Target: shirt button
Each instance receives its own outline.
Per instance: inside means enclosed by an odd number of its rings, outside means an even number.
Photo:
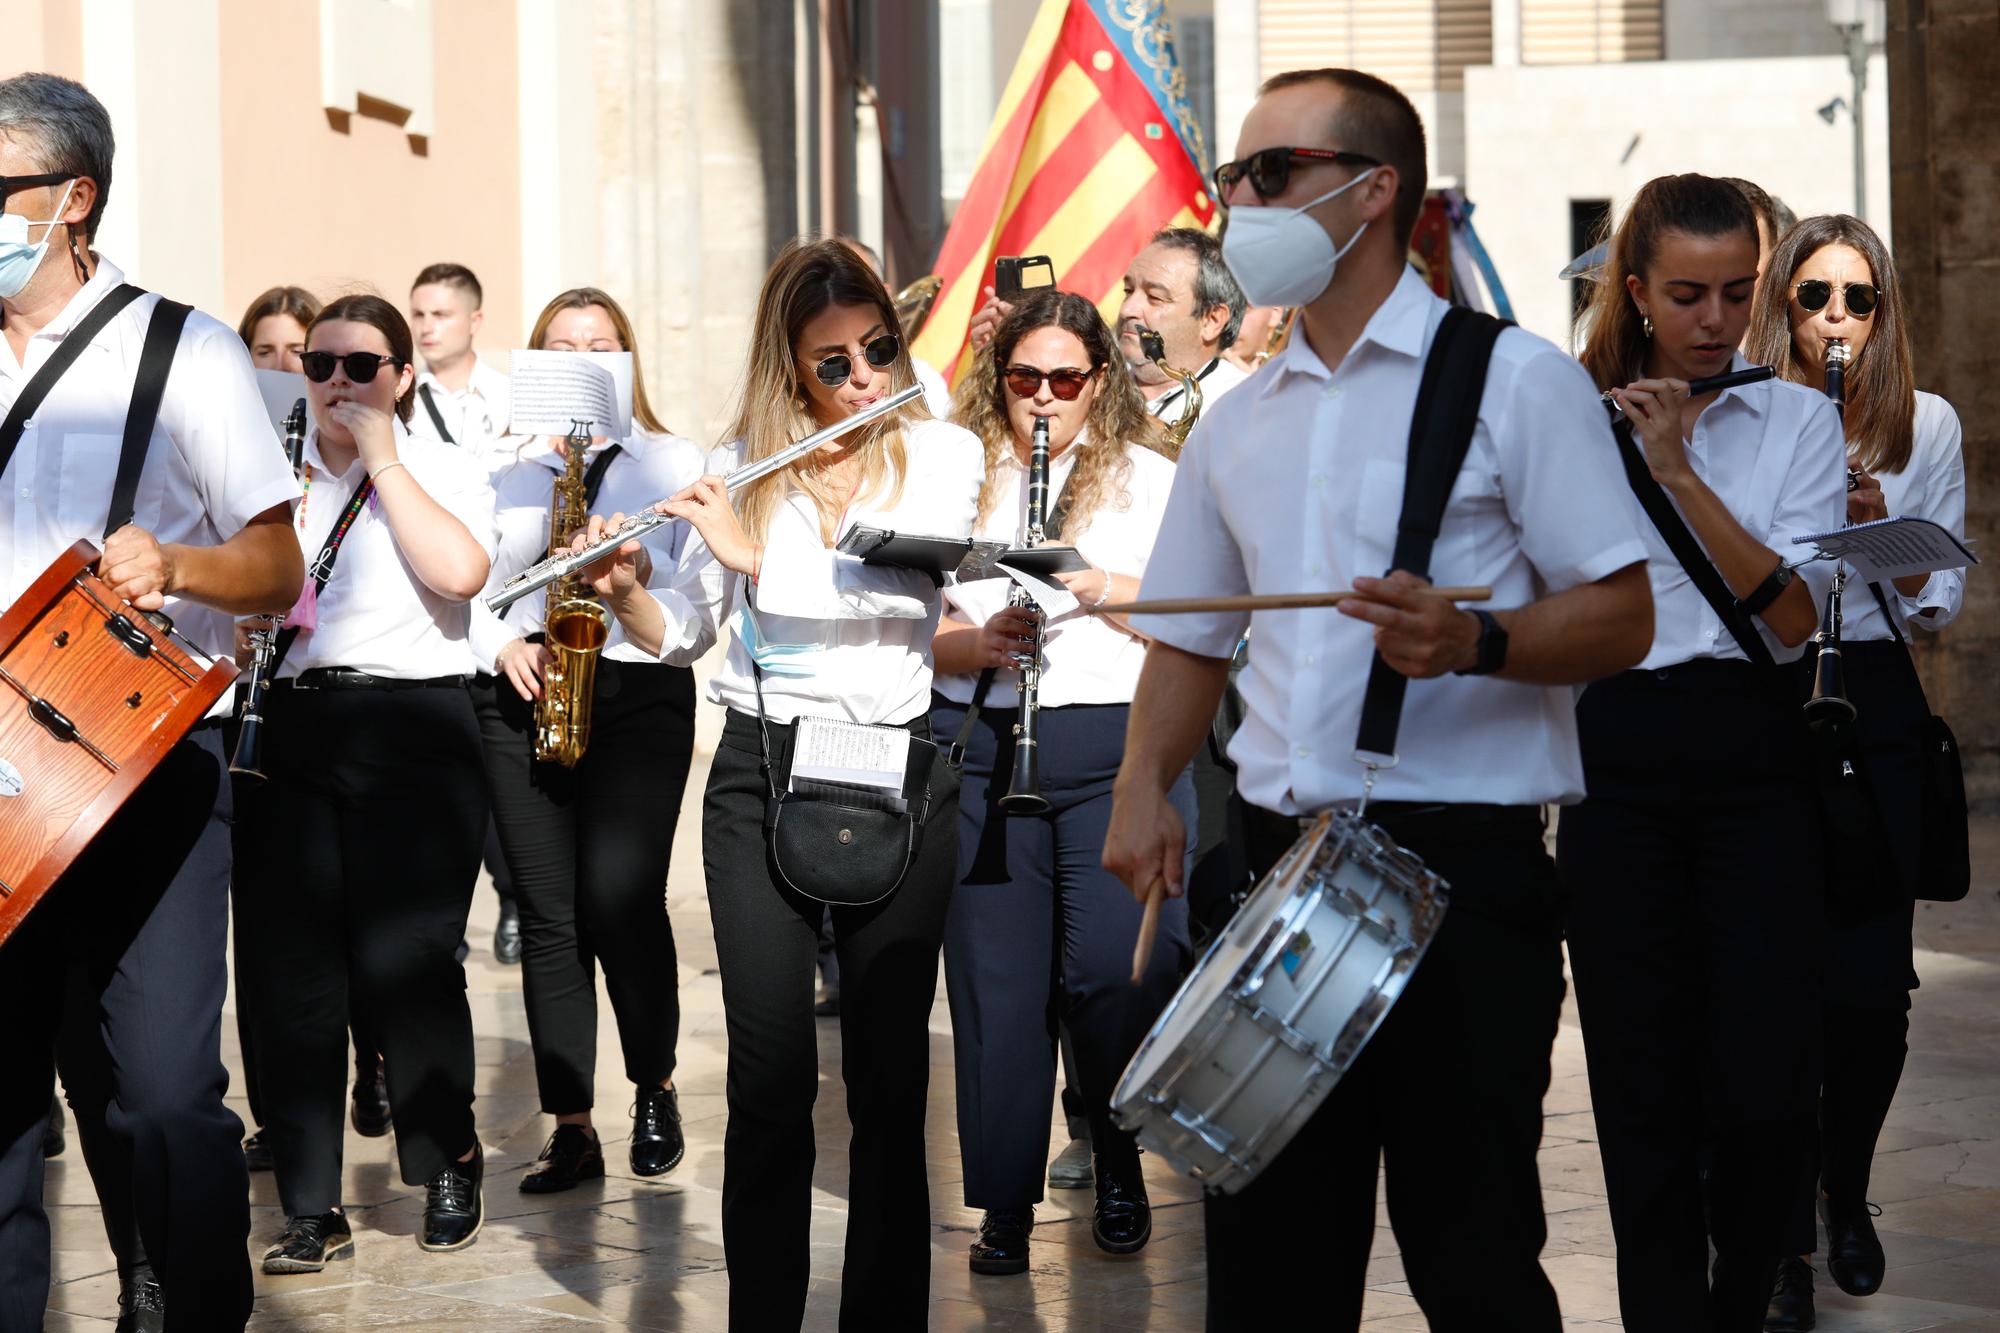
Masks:
[[[1316,665],[1317,659],[1316,654],[1306,654],[1303,659],[1305,665],[1310,666]]]
[[[1322,571],[1322,566],[1316,562],[1308,565],[1308,573],[1314,576],[1320,575]]]
[[[23,499],[32,498],[32,490],[28,487],[21,487],[19,494]]]
[[[1302,759],[1311,757],[1311,751],[1309,747],[1303,746],[1296,747],[1296,755]]]
[[[1323,474],[1315,474],[1312,479],[1315,488],[1324,489],[1327,484],[1327,477]]]

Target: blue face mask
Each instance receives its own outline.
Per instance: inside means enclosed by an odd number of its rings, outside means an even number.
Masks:
[[[21,214],[0,214],[0,298],[12,298],[24,290],[45,257],[53,230],[66,207],[75,182],[71,180],[50,221],[32,222]],[[30,227],[43,227],[43,240],[32,245],[27,239]]]
[[[816,674],[816,660],[821,651],[819,645],[771,643],[763,641],[754,615],[746,604],[739,608],[733,620],[738,637],[758,667],[766,674],[783,677],[807,677]]]

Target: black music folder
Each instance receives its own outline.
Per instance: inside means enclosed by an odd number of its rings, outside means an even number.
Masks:
[[[941,584],[946,574],[955,574],[962,583],[982,578],[1004,577],[1002,564],[1043,580],[1052,580],[1056,574],[1090,568],[1087,561],[1072,547],[1009,548],[1003,543],[972,538],[955,538],[903,533],[858,524],[843,537],[837,548],[842,553],[859,557],[866,563],[921,570]]]

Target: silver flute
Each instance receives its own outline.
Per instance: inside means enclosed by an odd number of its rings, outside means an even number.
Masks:
[[[605,534],[600,540],[581,549],[547,558],[517,574],[485,601],[488,609],[497,613],[523,598],[606,557],[625,543],[644,536],[678,519],[650,506]],[[735,469],[722,479],[731,493],[785,467],[829,442],[882,417],[923,396],[922,385],[912,385],[768,456]]]

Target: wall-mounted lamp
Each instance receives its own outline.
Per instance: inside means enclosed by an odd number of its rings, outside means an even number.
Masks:
[[[1817,115],[1829,125],[1833,124],[1839,112],[1848,109],[1848,104],[1844,96],[1836,95],[1832,100],[1817,108]]]

